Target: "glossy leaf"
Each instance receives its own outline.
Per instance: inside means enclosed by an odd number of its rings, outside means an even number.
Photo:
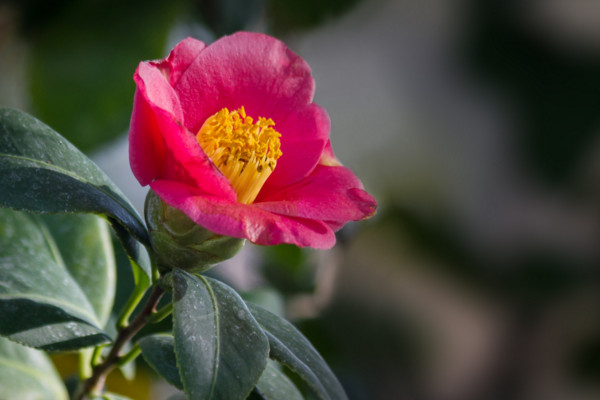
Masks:
[[[180,374],[177,365],[174,347],[174,340],[172,335],[152,335],[142,338],[139,342],[143,357],[150,366],[161,376],[168,382],[179,389],[183,390],[183,385],[181,381]]]
[[[233,400],[246,398],[254,387],[266,365],[268,354],[268,340],[242,300],[233,289],[217,281],[198,276],[176,269],[172,275],[174,309],[173,314],[173,325],[176,357],[186,394],[192,399],[214,399]]]
[[[92,215],[41,215],[42,218],[58,248],[61,257],[69,273],[80,287],[89,301],[101,326],[105,326],[110,315],[115,294],[116,274],[116,263],[110,235],[106,222],[100,218]]]
[[[269,340],[270,350],[270,357],[280,362],[289,368],[302,378],[320,399],[327,400],[345,400],[347,397],[341,385],[324,360],[312,345],[292,324],[280,317],[252,303],[248,303],[248,307],[267,335]]]
[[[0,337],[0,399],[25,399],[48,400],[68,400],[68,395],[66,389],[46,354],[40,351],[28,348]]]
[[[39,216],[29,214],[0,207],[0,334],[18,342],[45,350],[71,350],[103,343],[110,339],[100,328],[101,322],[85,292],[70,273],[47,227]]]
[[[301,393],[291,380],[285,375],[274,361],[269,360],[267,365],[256,386],[255,393],[255,397],[266,400],[278,400],[282,399],[289,400],[303,400],[304,398]]]
[[[144,243],[148,243],[147,232],[138,214],[114,183],[87,157],[52,129],[28,114],[12,109],[0,108],[0,205],[20,210],[59,213],[89,213],[102,214],[115,221],[123,228],[118,234],[130,256],[135,258],[138,254],[132,254],[132,246],[127,239],[127,235],[132,235]]]

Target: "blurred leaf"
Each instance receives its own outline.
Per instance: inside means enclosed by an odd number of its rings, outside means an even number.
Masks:
[[[279,292],[271,288],[266,287],[264,288],[258,288],[241,294],[244,301],[256,304],[277,315],[282,316],[284,313],[285,306],[283,298]]]
[[[174,347],[174,339],[172,335],[152,335],[142,338],[139,342],[143,357],[150,366],[169,383],[179,389],[183,390],[183,386],[177,365]]]
[[[323,23],[328,20],[341,15],[354,7],[361,0],[270,0],[268,10],[270,24],[273,31],[280,34],[301,29],[313,28]]]
[[[68,400],[68,395],[66,389],[48,357],[43,352],[25,347],[0,337],[0,399],[15,399],[24,400],[28,399],[45,400]]]
[[[109,318],[113,303],[116,282],[115,261],[111,238],[106,222],[100,218],[92,215],[42,215],[41,217],[48,229],[57,246],[61,257],[71,276],[77,283],[84,293],[93,308],[101,326],[105,326]]]
[[[205,0],[194,3],[198,10],[199,19],[214,32],[217,37],[230,34],[240,30],[247,30],[250,24],[254,22],[259,16],[263,6],[264,0]]]
[[[192,399],[243,399],[250,393],[266,365],[269,350],[267,339],[245,304],[233,289],[217,281],[189,274],[176,268],[172,273],[174,306],[173,320],[176,356],[186,393]]]
[[[0,108],[0,205],[17,209],[38,212],[73,213],[78,212],[104,214],[123,227],[117,232],[131,258],[139,258],[139,253],[133,254],[135,247],[128,239],[130,234],[144,243],[149,243],[146,229],[137,212],[117,187],[93,162],[57,133],[41,122],[28,114],[12,109]],[[149,269],[145,271],[150,276]]]
[[[71,350],[106,342],[111,339],[100,329],[101,323],[85,292],[71,275],[50,233],[40,217],[0,207],[0,334],[18,342],[46,350]],[[101,235],[99,225],[96,225],[97,234]],[[76,271],[77,266],[74,264],[69,267]],[[76,221],[80,216],[71,216]],[[73,260],[69,254],[67,260]]]
[[[303,379],[320,399],[326,400],[347,399],[344,389],[326,363],[309,341],[290,323],[277,315],[273,314],[254,304],[248,303],[248,307],[267,335],[270,346],[270,357],[288,367]]]
[[[256,399],[273,400],[278,400],[282,399],[289,400],[303,400],[304,398],[301,393],[291,381],[278,367],[274,361],[269,360],[267,365],[256,386],[255,395]]]
[[[478,76],[499,91],[507,104],[517,111],[517,120],[510,123],[516,126],[508,142],[517,144],[522,167],[530,168],[548,183],[560,184],[569,182],[589,157],[589,148],[597,143],[600,118],[596,107],[600,99],[600,56],[597,50],[588,52],[544,34],[543,30],[532,29],[526,18],[521,18],[521,2],[473,1],[471,24],[467,26],[466,55],[471,67]]]
[[[181,7],[181,1],[135,0],[125,2],[114,0],[98,0],[90,2],[73,2],[53,12],[53,17],[31,33],[32,44],[30,64],[31,97],[36,115],[54,127],[81,150],[87,152],[125,133],[128,128],[135,86],[131,78],[140,60],[156,59],[164,55],[167,36]],[[45,16],[35,14],[35,8],[31,8],[28,17]]]
[[[283,244],[275,246],[269,246],[262,249],[265,254],[262,268],[264,276],[269,282],[273,286],[285,295],[301,293],[312,292],[315,284],[315,268],[308,260],[308,250],[293,245]]]

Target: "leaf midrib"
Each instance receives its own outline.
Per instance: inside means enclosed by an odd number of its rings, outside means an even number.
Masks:
[[[221,347],[220,333],[219,316],[219,311],[216,297],[209,282],[203,277],[199,275],[194,275],[198,277],[207,288],[212,303],[215,320],[215,337],[216,343],[215,360],[213,370],[213,377],[211,382],[211,386],[209,394],[208,399],[212,399],[216,386],[219,366]]]

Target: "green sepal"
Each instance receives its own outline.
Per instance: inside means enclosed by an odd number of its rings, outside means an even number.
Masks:
[[[194,273],[200,273],[210,268],[214,265],[230,258],[239,252],[245,243],[245,239],[235,238],[216,234],[197,224],[181,211],[164,203],[151,189],[146,197],[145,208],[144,212],[151,240],[152,246],[160,261],[159,266],[164,271],[169,271],[173,268],[179,268]]]

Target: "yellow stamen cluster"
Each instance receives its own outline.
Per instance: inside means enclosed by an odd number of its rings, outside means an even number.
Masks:
[[[280,147],[280,134],[272,128],[275,124],[272,119],[260,117],[254,123],[253,118],[246,115],[244,106],[231,112],[226,108],[224,108],[206,120],[196,136],[199,143],[205,153],[228,179],[237,193],[238,201],[245,204],[249,204],[253,202],[267,179],[275,168],[277,161],[282,154]]]

